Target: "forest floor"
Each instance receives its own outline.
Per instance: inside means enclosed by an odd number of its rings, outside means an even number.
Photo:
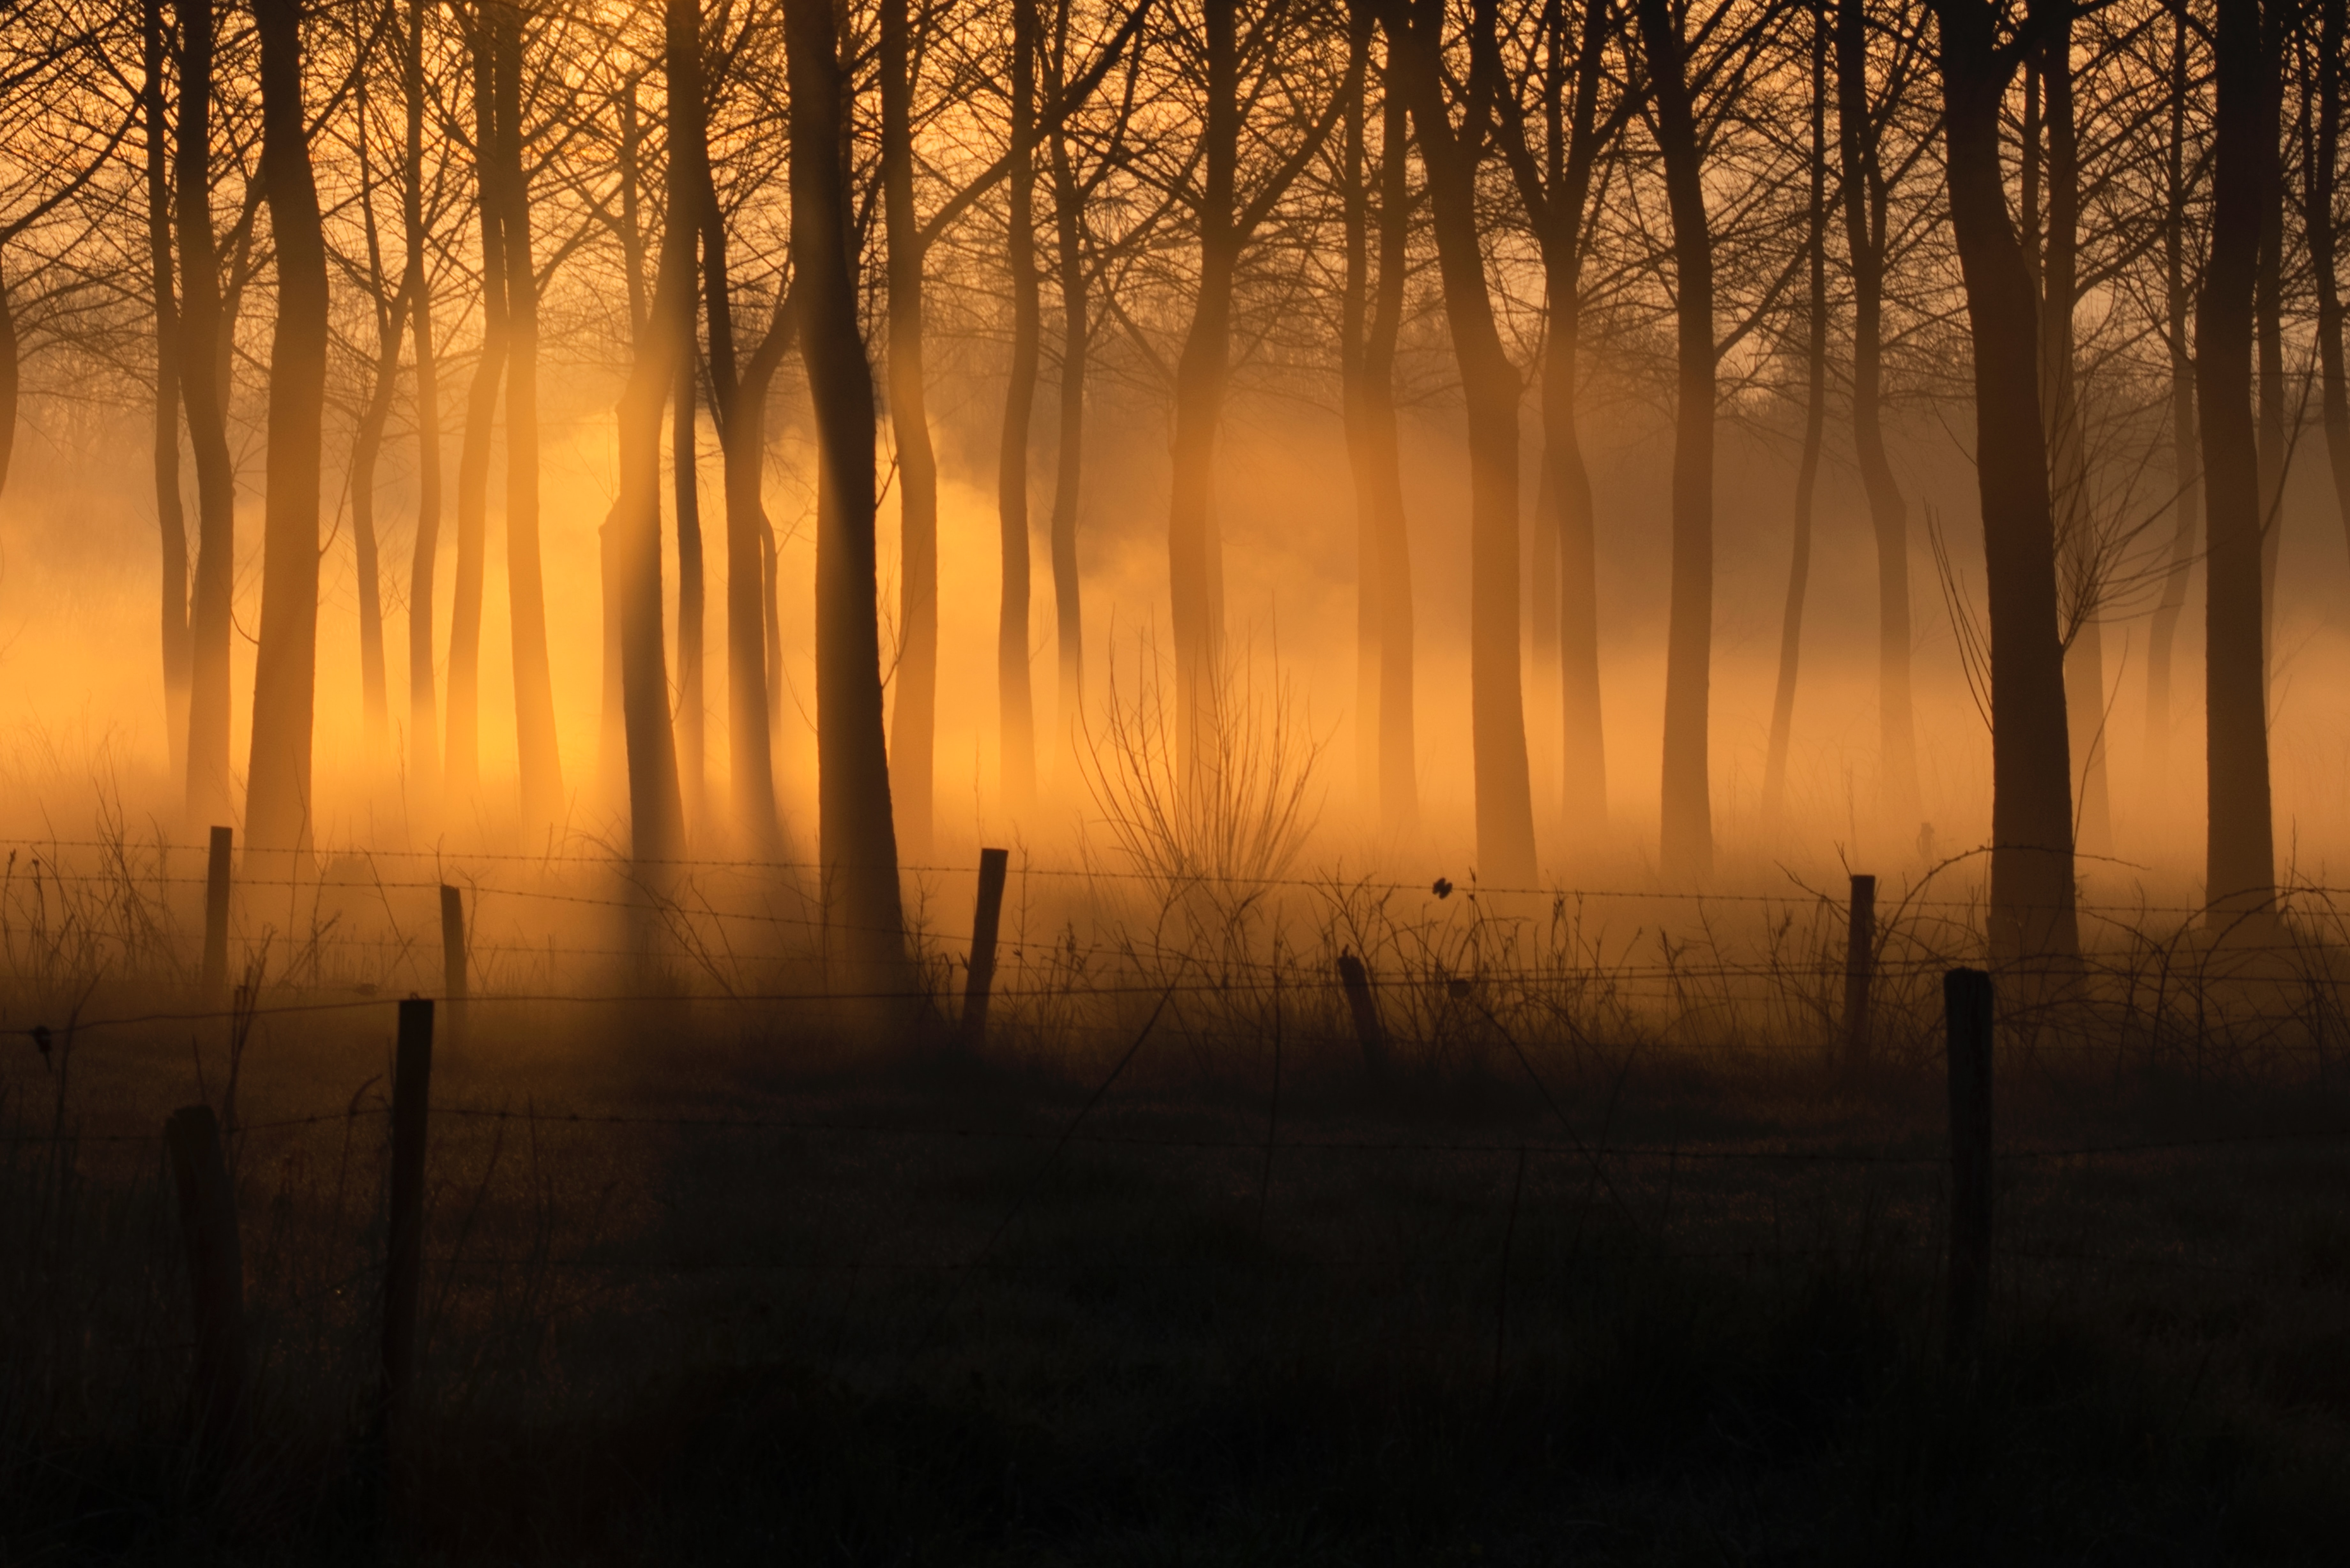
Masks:
[[[0,1563],[2165,1563],[2339,1561],[2350,1500],[2350,1086],[2019,1052],[2001,1069],[1993,1298],[1979,1359],[1947,1362],[1942,1306],[1948,1153],[1939,1064],[1844,1080],[1768,1055],[1546,1045],[1367,1077],[1344,1047],[1295,1034],[1218,1056],[1146,1028],[1085,1053],[834,1050],[643,1002],[591,1010],[479,1004],[435,1066],[418,1394],[389,1461],[369,1439],[380,1366],[389,1003],[265,1019],[240,1062],[231,1125],[252,1374],[235,1454],[224,1473],[197,1467],[186,1441],[190,1301],[174,1198],[154,1134],[174,1105],[227,1100],[217,1024],[165,1021],[3,1048],[0,1172]]]

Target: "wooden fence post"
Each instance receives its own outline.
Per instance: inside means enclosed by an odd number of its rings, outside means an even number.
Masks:
[[[1000,926],[1001,909],[1008,867],[1008,850],[983,847],[964,1003],[961,1023],[961,1035],[965,1047],[974,1049],[983,1044]]]
[[[458,888],[443,884],[440,888],[442,927],[444,959],[444,995],[449,1004],[446,1021],[451,1040],[457,1038],[464,1022],[468,994],[468,952],[462,893]]]
[[[425,1153],[433,1029],[433,1002],[411,997],[399,1002],[399,1029],[393,1086],[392,1161],[389,1237],[383,1311],[381,1422],[385,1437],[396,1443],[413,1380],[416,1324],[421,1270]]]
[[[204,942],[201,972],[202,993],[205,1009],[217,1010],[225,1003],[227,979],[227,947],[234,829],[217,825],[210,829],[205,908]]]
[[[191,1285],[195,1348],[192,1406],[197,1445],[206,1468],[225,1462],[235,1438],[246,1367],[243,1310],[241,1251],[234,1194],[224,1164],[218,1121],[208,1105],[176,1110],[166,1122],[165,1141],[177,1192]]]
[[[1850,879],[1849,923],[1845,1010],[1845,1063],[1847,1072],[1858,1072],[1866,1064],[1868,1055],[1870,997],[1874,961],[1874,899],[1877,878],[1872,875],[1853,875]]]
[[[1951,1196],[1950,1204],[1946,1357],[1954,1365],[1969,1360],[1974,1354],[1986,1314],[1991,1273],[1992,1216],[1992,1054],[1994,1002],[1991,977],[1982,971],[1960,968],[1945,973]]]
[[[1337,960],[1337,969],[1348,1002],[1367,1072],[1375,1079],[1385,1075],[1388,1054],[1388,1041],[1366,968],[1361,960],[1350,951],[1342,951]]]

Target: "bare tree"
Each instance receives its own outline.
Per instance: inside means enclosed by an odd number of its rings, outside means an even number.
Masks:
[[[1975,451],[1986,556],[1993,763],[1991,913],[1994,950],[2005,957],[2063,961],[2078,951],[2062,644],[2059,638],[2054,513],[2039,393],[2035,289],[2009,209],[2001,162],[2000,107],[2030,39],[2002,38],[1992,0],[1936,0],[1950,219],[1964,286],[1973,358]]]
[[[324,235],[308,149],[303,88],[300,0],[254,0],[261,47],[263,164],[276,259],[276,312],[271,351],[263,587],[257,652],[246,825],[248,843],[257,851],[307,851],[312,826],[312,737],[314,726],[321,451],[328,306]]]
[[[801,294],[802,348],[816,404],[821,457],[816,604],[820,846],[827,914],[858,972],[878,989],[897,990],[908,977],[883,723],[876,576],[873,383],[859,331],[847,245],[854,220],[840,149],[850,104],[829,0],[785,0],[790,109],[793,265]]]
[[[1464,124],[1455,129],[1447,99],[1441,0],[1382,0],[1381,18],[1390,54],[1390,87],[1400,88],[1408,104],[1428,180],[1446,315],[1467,406],[1471,489],[1471,716],[1479,871],[1485,880],[1503,886],[1531,884],[1536,868],[1519,652],[1518,416],[1521,379],[1503,347],[1495,320],[1476,213],[1478,163],[1488,136],[1499,75],[1492,0],[1478,0],[1471,12],[1470,78],[1461,90]]]
[[[2262,0],[2219,0],[2216,41],[2216,104],[2211,244],[2196,318],[2196,377],[2209,526],[2206,649],[2208,815],[2206,890],[2214,923],[2230,929],[2272,908],[2274,878],[2262,622],[2262,477],[2254,425],[2251,374],[2268,165],[2275,154],[2277,99],[2262,78],[2266,59]]]

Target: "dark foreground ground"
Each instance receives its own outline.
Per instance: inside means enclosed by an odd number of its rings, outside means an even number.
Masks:
[[[210,1474],[184,1442],[191,1330],[174,1197],[152,1134],[173,1105],[224,1098],[221,1050],[168,1024],[83,1038],[57,1102],[58,1060],[9,1039],[0,1178],[0,1563],[2082,1563],[2340,1562],[2350,1520],[2350,1094],[2315,1083],[2259,1084],[2177,1063],[2003,1057],[1996,1298],[1979,1366],[1946,1368],[1940,1306],[1946,1161],[1939,1072],[1892,1069],[1858,1086],[1754,1061],[1528,1048],[1407,1066],[1373,1086],[1334,1042],[1291,1039],[1276,1096],[1271,1041],[1218,1044],[1169,1026],[1111,1080],[1127,1038],[984,1064],[906,1052],[827,1058],[764,1025],[482,1008],[436,1079],[418,1415],[388,1465],[371,1445],[387,1170],[388,1008],[263,1022],[239,1072],[234,1151],[253,1377],[237,1452]]]

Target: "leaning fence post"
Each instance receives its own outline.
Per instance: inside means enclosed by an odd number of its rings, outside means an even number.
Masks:
[[[233,848],[233,828],[216,825],[210,829],[206,889],[204,940],[201,975],[203,1002],[205,1008],[217,1011],[225,1002],[227,973],[227,942]]]
[[[1337,969],[1346,994],[1367,1071],[1375,1078],[1384,1074],[1388,1058],[1388,1042],[1366,968],[1359,958],[1350,951],[1342,951],[1337,958]]]
[[[1007,874],[1008,852],[1005,848],[982,848],[980,872],[961,1033],[964,1045],[974,1048],[983,1044],[1000,925],[1001,909]]]
[[[389,1235],[383,1311],[381,1422],[385,1434],[396,1439],[412,1384],[417,1310],[421,1268],[425,1152],[433,1027],[433,1002],[411,997],[400,1002],[393,1089],[392,1161]]]
[[[445,884],[440,888],[442,926],[444,960],[444,995],[449,1003],[447,1022],[451,1038],[454,1039],[463,1025],[468,992],[468,953],[462,894],[460,888]]]
[[[1870,996],[1874,960],[1874,898],[1877,878],[1872,875],[1853,875],[1850,879],[1849,921],[1845,1012],[1845,1054],[1846,1070],[1857,1070],[1865,1064],[1868,1051]]]
[[[241,1253],[234,1195],[224,1159],[218,1120],[208,1105],[176,1110],[166,1122],[165,1141],[177,1192],[191,1285],[195,1348],[192,1402],[198,1449],[207,1465],[224,1461],[234,1438],[245,1375]]]
[[[1948,1042],[1950,1142],[1951,1164],[1951,1194],[1950,1209],[1946,1355],[1955,1364],[1973,1355],[1986,1312],[1991,1272],[1992,1213],[1992,1051],[1994,1007],[1991,976],[1982,971],[1961,968],[1947,971],[1944,985]]]

